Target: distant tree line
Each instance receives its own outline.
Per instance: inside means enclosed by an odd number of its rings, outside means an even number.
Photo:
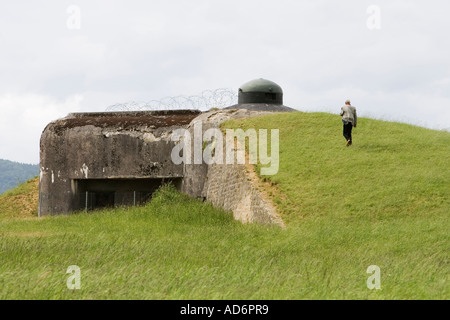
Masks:
[[[39,165],[26,164],[0,159],[0,194],[8,190],[13,188],[22,183],[38,175],[39,175]]]

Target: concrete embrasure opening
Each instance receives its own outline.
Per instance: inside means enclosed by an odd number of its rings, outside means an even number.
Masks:
[[[182,178],[139,178],[137,179],[78,179],[74,180],[75,192],[75,204],[76,210],[82,210],[89,211],[97,209],[118,207],[123,206],[129,206],[142,205],[151,200],[153,193],[161,186],[167,183],[171,183],[178,189],[180,189]]]

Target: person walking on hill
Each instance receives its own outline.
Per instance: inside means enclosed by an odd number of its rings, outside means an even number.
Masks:
[[[348,146],[352,145],[352,129],[353,127],[357,128],[357,116],[356,109],[353,105],[352,107],[350,100],[346,100],[345,105],[341,108],[341,112],[340,115],[342,116],[343,128],[343,134],[347,142],[346,145]]]

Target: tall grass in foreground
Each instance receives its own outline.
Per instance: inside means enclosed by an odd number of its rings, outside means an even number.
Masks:
[[[228,127],[280,129],[280,169],[277,175],[267,178],[266,188],[287,223],[286,229],[256,225],[244,225],[233,220],[230,214],[214,208],[210,205],[184,196],[169,186],[159,190],[150,203],[145,206],[54,217],[23,219],[9,209],[23,190],[0,196],[0,299],[448,299],[449,221],[449,186],[448,157],[450,145],[449,134],[406,125],[363,119],[355,132],[353,148],[345,148],[338,117],[327,114],[284,114],[227,123]],[[81,268],[81,290],[69,290],[65,284],[69,276],[66,271],[71,264]],[[369,290],[366,285],[369,265],[378,265],[381,270],[381,290]]]

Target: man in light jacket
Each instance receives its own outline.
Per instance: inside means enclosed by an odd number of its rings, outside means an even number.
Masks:
[[[353,105],[352,107],[350,100],[346,100],[345,105],[341,108],[341,112],[340,115],[342,116],[343,126],[343,134],[347,142],[346,145],[348,146],[352,145],[352,129],[353,127],[357,128],[357,116],[356,109]]]

